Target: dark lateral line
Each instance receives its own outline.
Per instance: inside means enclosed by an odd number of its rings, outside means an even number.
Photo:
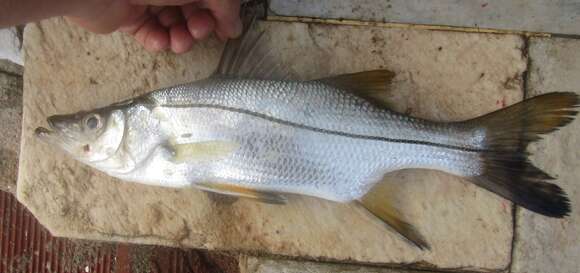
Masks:
[[[174,108],[209,108],[223,110],[238,113],[249,115],[279,124],[316,132],[326,134],[359,139],[381,141],[393,143],[397,143],[421,145],[443,148],[468,152],[486,152],[482,149],[472,148],[468,148],[457,146],[424,141],[398,139],[376,136],[371,136],[355,134],[319,128],[300,124],[276,118],[260,113],[247,110],[218,105],[206,104],[189,104],[185,105],[157,105],[161,107]]]

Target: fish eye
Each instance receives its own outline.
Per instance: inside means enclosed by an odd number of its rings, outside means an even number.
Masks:
[[[101,124],[100,118],[98,115],[94,114],[85,119],[85,124],[88,129],[94,130],[100,128]]]

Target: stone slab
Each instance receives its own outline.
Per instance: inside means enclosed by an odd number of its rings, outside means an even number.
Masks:
[[[383,186],[391,187],[399,208],[431,243],[433,251],[421,251],[409,245],[375,219],[347,204],[338,204],[306,197],[297,197],[284,207],[242,200],[230,205],[217,202],[195,189],[168,189],[121,182],[85,167],[65,156],[62,152],[35,139],[32,132],[49,115],[99,107],[161,87],[198,79],[209,75],[216,65],[221,47],[214,41],[198,44],[192,52],[181,56],[147,53],[129,38],[120,34],[101,36],[89,34],[59,19],[28,26],[25,32],[26,58],[23,139],[18,197],[54,235],[82,238],[253,252],[327,260],[388,264],[403,263],[432,268],[498,270],[508,266],[512,232],[510,203],[447,174],[425,171],[403,171],[388,176]],[[264,42],[278,53],[281,60],[307,79],[386,67],[396,72],[392,96],[398,103],[397,108],[412,115],[443,121],[467,119],[522,100],[522,73],[526,68],[526,60],[522,53],[523,41],[519,36],[477,34],[276,22],[259,22],[272,38]]]
[[[567,34],[580,34],[580,2],[567,0],[512,0],[508,1],[498,0],[474,0],[470,1],[442,0],[433,1],[427,0],[359,0],[355,1],[343,0],[328,0],[324,1],[310,0],[271,0],[270,5],[271,13],[279,15],[358,20],[400,23],[453,26],[462,27],[482,28]]]
[[[17,64],[23,65],[23,60],[21,55],[22,43],[22,34],[18,27],[11,27],[9,28],[0,29],[0,59],[5,59]]]
[[[4,72],[4,74],[11,74],[17,76],[22,76],[23,72],[23,66],[20,65],[7,60],[0,60],[0,72]]]
[[[0,71],[0,163],[0,190],[15,193],[16,187],[20,138],[22,114],[22,77],[18,75]]]
[[[245,256],[240,258],[239,266],[240,264],[240,273],[322,273],[434,273],[431,271],[420,271],[401,269],[396,269],[366,266],[361,266],[336,263],[327,263],[300,261],[286,260],[257,257]]]
[[[517,217],[517,238],[513,257],[512,272],[517,273],[534,273],[547,272],[576,273],[580,268],[580,184],[578,180],[580,176],[580,133],[580,120],[576,120],[560,131],[545,137],[545,139],[532,147],[535,154],[533,161],[544,168],[547,172],[557,177],[556,183],[562,187],[568,194],[572,204],[572,212],[569,217],[562,219],[547,218],[524,210],[519,210]],[[561,91],[574,91],[580,94],[580,41],[568,39],[531,39],[529,52],[531,61],[527,96],[534,96],[548,92]]]

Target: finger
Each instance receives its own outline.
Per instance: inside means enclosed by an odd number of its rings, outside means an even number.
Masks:
[[[194,41],[185,24],[179,24],[171,27],[170,32],[170,43],[171,49],[174,53],[179,54],[186,52],[190,50],[192,46]]]
[[[133,35],[149,20],[150,16],[149,14],[143,12],[142,16],[135,20],[135,21],[125,25],[121,26],[118,30],[119,31]]]
[[[115,31],[120,27],[126,24],[130,24],[135,21],[139,20],[145,13],[146,7],[130,7],[125,5],[120,1],[113,4],[105,10],[101,11],[97,16],[80,18],[76,17],[69,17],[70,20],[91,31],[97,33],[109,33]],[[106,17],[102,15],[106,13]]]
[[[211,12],[217,24],[216,26],[216,30],[227,38],[236,38],[241,34],[242,30],[242,24],[240,18],[240,0],[210,0],[202,2]]]
[[[165,8],[162,6],[152,6],[148,7],[148,10],[149,14],[153,15],[157,15]]]
[[[169,38],[169,34],[167,30],[160,25],[154,18],[151,18],[145,22],[142,27],[137,30],[134,36],[137,41],[143,45],[145,49],[152,52],[156,52],[167,49],[170,43]]]
[[[215,32],[215,33],[217,37],[220,41],[225,42],[228,40],[228,36],[221,31],[220,29],[216,29]]]
[[[140,43],[144,46],[145,40],[150,30],[152,29],[154,22],[153,18],[149,17],[145,22],[145,23],[138,28],[133,34],[134,38]]]
[[[179,8],[177,7],[166,7],[157,15],[159,23],[164,27],[169,27],[176,24],[184,21],[184,18]]]
[[[186,20],[191,17],[191,15],[200,9],[198,5],[198,3],[192,3],[188,4],[181,6],[182,15]]]
[[[162,6],[178,6],[187,4],[189,3],[198,2],[201,0],[132,0],[128,1],[132,4],[137,5],[143,5]]]
[[[205,10],[197,10],[188,17],[187,22],[187,27],[192,36],[197,40],[201,40],[205,39],[214,31],[216,24],[213,17],[210,15],[209,11]]]
[[[156,52],[165,50],[169,48],[170,44],[170,40],[168,30],[161,27],[161,26],[157,25],[154,29],[150,31],[145,40],[144,46],[146,50],[148,50],[152,52]]]

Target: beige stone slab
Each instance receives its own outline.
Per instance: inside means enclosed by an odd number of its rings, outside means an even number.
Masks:
[[[18,196],[53,234],[60,236],[255,252],[329,260],[387,264],[404,263],[427,267],[495,270],[508,266],[512,234],[510,203],[459,179],[442,173],[423,171],[403,171],[388,176],[386,186],[390,186],[400,209],[431,243],[433,251],[421,251],[411,246],[376,220],[347,204],[338,204],[311,198],[295,197],[284,207],[241,200],[231,205],[216,202],[194,189],[167,189],[120,182],[76,163],[57,150],[32,138],[32,130],[43,123],[47,115],[98,107],[160,87],[206,77],[215,68],[220,48],[214,41],[197,45],[193,52],[182,56],[146,53],[130,39],[122,35],[100,36],[88,34],[57,19],[28,26],[25,35],[26,53],[24,127]],[[393,98],[399,102],[397,108],[413,115],[438,120],[460,120],[476,116],[516,102],[522,98],[522,75],[527,63],[521,51],[523,43],[520,37],[442,32],[267,22],[259,24],[273,36],[267,46],[274,48],[284,62],[293,64],[291,68],[308,78],[386,67],[396,72]]]
[[[270,13],[289,16],[301,16],[323,18],[348,19],[383,22],[478,28],[499,29],[513,31],[545,32],[561,34],[580,35],[580,2],[575,0],[474,0],[468,1],[446,0],[363,0],[327,0],[323,1],[313,0],[270,0]]]
[[[430,273],[432,271],[420,271],[401,269],[396,269],[366,266],[360,266],[347,264],[298,261],[275,259],[259,257],[244,256],[240,258],[239,264],[240,266],[240,273],[322,273]]]
[[[8,74],[19,75],[21,76],[23,73],[23,67],[10,61],[2,59],[0,59],[0,72],[3,72]]]
[[[544,140],[532,147],[535,154],[533,161],[544,168],[547,172],[557,177],[556,183],[562,187],[568,194],[572,204],[572,212],[569,217],[562,220],[544,217],[524,210],[519,210],[517,218],[517,237],[513,258],[512,273],[535,273],[546,272],[575,273],[580,271],[580,185],[579,181],[580,173],[580,120],[575,120],[572,124],[555,133],[548,136]],[[534,96],[548,92],[561,91],[574,91],[580,94],[580,41],[567,39],[532,39],[530,43],[530,55],[531,61],[529,81],[528,96]]]
[[[0,71],[0,190],[7,191],[13,193],[16,191],[16,185],[18,164],[18,160],[22,114],[22,76],[8,72]]]

